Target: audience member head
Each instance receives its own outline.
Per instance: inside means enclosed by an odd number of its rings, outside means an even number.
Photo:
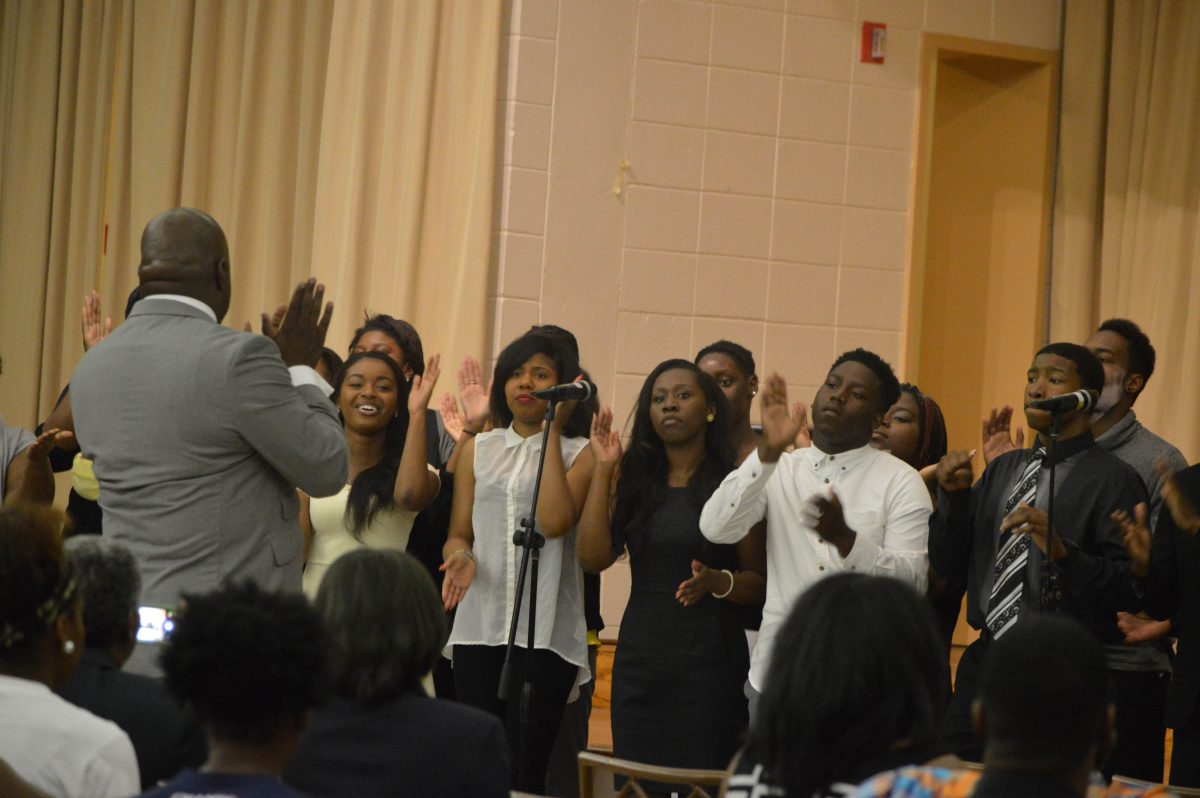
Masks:
[[[1100,360],[1104,371],[1105,381],[1100,398],[1093,410],[1093,417],[1099,417],[1119,406],[1129,409],[1134,404],[1153,374],[1156,360],[1156,352],[1148,337],[1135,322],[1126,319],[1115,318],[1104,321],[1084,345]]]
[[[984,744],[986,770],[1033,773],[1086,784],[1089,771],[1102,765],[1114,745],[1114,710],[1110,699],[1108,674],[1102,644],[1076,621],[1060,615],[1030,615],[992,644],[982,671],[978,698],[973,707],[975,729]]]
[[[918,469],[935,464],[947,453],[948,447],[947,431],[943,414],[939,406],[933,398],[923,393],[914,384],[904,383],[901,387],[899,399],[887,411],[880,426],[875,429],[872,438],[872,445],[890,453]]]
[[[844,353],[836,359],[823,384],[818,390],[813,401],[810,416],[813,426],[813,443],[824,452],[834,454],[865,446],[870,442],[873,431],[878,427],[887,411],[899,399],[900,385],[889,364],[873,352],[858,348]]]
[[[948,682],[948,665],[936,623],[924,598],[906,584],[891,578],[844,572],[822,580],[801,595],[778,634],[757,718],[750,729],[746,754],[763,765],[787,795],[808,796],[833,783],[850,778],[866,778],[858,769],[887,753],[910,748],[916,755],[934,742]]]
[[[576,355],[554,338],[538,332],[528,332],[508,344],[499,354],[494,371],[489,403],[492,418],[496,427],[508,427],[518,420],[527,428],[540,427],[548,402],[528,396],[531,391],[554,386],[581,373]]]
[[[328,675],[324,631],[319,617],[301,593],[270,593],[249,582],[227,584],[208,594],[186,595],[176,615],[175,629],[161,651],[160,660],[167,687],[183,705],[190,707],[209,740],[210,760],[220,750],[260,750],[277,758],[279,769],[290,759],[307,724],[309,710],[321,703],[326,696]]]
[[[48,508],[18,503],[0,508],[0,673],[40,682],[54,689],[65,683],[77,665],[84,645],[84,630],[78,585],[70,562],[64,553],[61,534],[62,515]]]
[[[65,549],[75,571],[83,606],[83,617],[87,647],[107,654],[121,666],[133,652],[139,620],[138,609],[141,590],[141,577],[133,554],[123,545],[97,535],[79,535],[66,540]]]
[[[315,603],[328,632],[332,688],[336,695],[364,704],[379,704],[407,692],[422,693],[421,681],[436,665],[448,634],[444,608],[429,573],[415,558],[403,552],[362,548],[338,558],[329,569],[320,586]]]
[[[315,369],[319,376],[331,385],[344,363],[343,359],[333,350],[328,347],[323,347],[322,351]]]
[[[1104,369],[1096,356],[1085,347],[1074,343],[1056,342],[1044,346],[1037,354],[1027,373],[1027,382],[1025,390],[1025,413],[1028,426],[1042,434],[1050,430],[1051,414],[1047,411],[1031,407],[1032,401],[1060,396],[1083,389],[1099,394],[1104,388]],[[1071,411],[1060,415],[1061,433],[1065,439],[1087,431],[1091,422],[1091,412]]]
[[[347,435],[365,439],[381,439],[384,447],[383,457],[379,462],[359,473],[352,482],[346,510],[352,533],[357,537],[371,524],[378,512],[394,504],[394,486],[406,436],[409,419],[407,404],[409,385],[395,360],[381,351],[360,351],[351,355],[339,371],[334,382],[334,397]]]
[[[141,237],[141,262],[139,268],[139,291],[142,298],[158,294],[177,294],[197,299],[210,307],[220,322],[228,311],[231,295],[229,250],[225,236],[219,225],[207,214],[194,208],[175,208],[159,214],[148,223]]]
[[[410,380],[414,374],[423,376],[425,363],[421,339],[415,328],[409,322],[384,314],[370,314],[368,311],[364,325],[355,331],[348,350],[350,354],[366,351],[379,351],[391,357],[399,366],[404,375],[405,380]]]
[[[660,506],[666,496],[670,449],[685,450],[695,447],[702,449],[703,457],[689,481],[689,491],[697,506],[702,506],[734,464],[735,455],[729,435],[730,405],[715,380],[691,362],[673,358],[657,365],[644,381],[634,413],[630,443],[622,459],[616,494],[616,504],[612,526],[615,546],[619,549],[624,545],[635,551],[641,542],[638,532],[641,523]]]
[[[719,340],[701,349],[696,355],[694,361],[699,368],[715,380],[729,402],[731,413],[730,426],[736,428],[742,425],[749,425],[749,415],[753,398],[757,393],[759,381],[753,356],[749,350],[739,344],[725,340]]]
[[[591,419],[601,410],[597,387],[590,397],[575,408],[563,429],[563,434],[569,437],[590,437]],[[547,324],[532,326],[530,332],[545,335],[558,343],[562,347],[567,358],[580,363],[580,354],[576,336],[568,330],[558,325]],[[592,376],[580,365],[579,376],[584,380],[595,384]],[[567,381],[573,380],[576,375],[565,375],[563,379]]]

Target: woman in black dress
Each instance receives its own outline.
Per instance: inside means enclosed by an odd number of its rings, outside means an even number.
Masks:
[[[743,688],[748,668],[748,652],[735,606],[763,602],[765,590],[765,540],[753,533],[733,547],[706,542],[697,525],[703,504],[734,464],[728,428],[729,405],[714,380],[685,359],[660,363],[646,379],[639,396],[629,449],[624,455],[607,408],[593,422],[591,445],[595,459],[593,481],[578,529],[577,553],[585,571],[600,572],[627,550],[630,556],[632,590],[622,623],[613,672],[612,721],[615,756],[645,763],[690,768],[724,768],[737,749],[748,720]]]

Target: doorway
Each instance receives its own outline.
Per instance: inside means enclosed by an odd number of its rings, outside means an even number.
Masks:
[[[1024,426],[1022,406],[1024,376],[1034,352],[1045,342],[1047,317],[1049,229],[1052,209],[1054,144],[1056,132],[1058,52],[927,34],[923,42],[914,189],[911,265],[907,307],[905,364],[908,376],[939,402],[945,414],[951,449],[974,449],[980,446],[980,421],[992,407],[1014,406],[1014,426]],[[955,642],[967,642],[961,620]],[[974,462],[977,476],[983,469],[982,453]]]

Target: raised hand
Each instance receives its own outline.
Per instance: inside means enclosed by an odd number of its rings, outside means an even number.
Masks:
[[[1018,426],[1015,436],[1015,443],[1011,431],[1011,424],[1013,409],[1010,405],[1001,409],[993,408],[987,418],[982,421],[982,447],[985,465],[1006,452],[1024,447],[1024,429]]]
[[[81,327],[83,340],[84,351],[87,351],[106,338],[112,331],[112,317],[106,318],[101,323],[100,302],[100,295],[94,290],[86,295],[82,309]]]
[[[1150,571],[1151,535],[1148,522],[1148,508],[1146,503],[1139,503],[1135,508],[1133,517],[1123,510],[1118,510],[1112,513],[1111,518],[1120,528],[1124,545],[1131,561],[1131,573],[1138,578],[1145,578]]]
[[[456,443],[460,441],[463,434],[464,420],[459,410],[458,403],[454,396],[448,392],[443,394],[439,404],[439,411],[446,431]]]
[[[971,461],[976,451],[972,450],[971,452],[953,451],[946,454],[937,464],[936,477],[939,486],[948,493],[954,493],[964,490],[970,489],[974,481]]]
[[[410,387],[407,405],[410,418],[419,413],[424,413],[427,409],[440,374],[440,354],[436,354],[429,358],[423,375],[414,375]]]
[[[598,463],[613,464],[619,462],[622,454],[622,447],[619,433],[611,429],[613,417],[611,407],[602,407],[600,411],[593,416],[591,428],[590,444],[593,455]]]
[[[1167,460],[1160,460],[1154,467],[1161,480],[1160,493],[1164,503],[1177,527],[1189,534],[1195,536],[1200,530],[1200,519],[1193,504],[1178,486]]]
[[[799,429],[794,440],[794,449],[810,448],[812,444],[811,432],[808,423],[807,407],[804,403],[797,401],[794,406],[799,410]]]
[[[321,312],[325,287],[312,278],[297,286],[277,328],[272,330],[279,311],[270,319],[263,313],[263,333],[273,339],[278,347],[285,363],[289,366],[305,365],[313,368],[319,360],[333,312],[333,302],[325,303],[323,316]]]
[[[689,606],[698,602],[708,594],[724,594],[731,586],[729,581],[730,577],[721,570],[711,569],[696,560],[692,560],[691,567],[693,576],[681,583],[677,589],[676,598],[683,606]]]
[[[789,415],[786,382],[779,374],[773,372],[764,381],[760,396],[762,434],[759,446],[759,456],[761,461],[765,463],[775,462],[789,446],[794,444],[800,429],[805,412],[803,403],[796,403]]]
[[[476,563],[473,555],[463,549],[455,552],[438,568],[445,573],[442,590],[444,605],[447,611],[451,610],[461,602],[472,582],[476,572]]]
[[[490,415],[489,398],[492,386],[490,382],[484,387],[481,366],[475,358],[467,356],[458,370],[459,392],[459,400],[463,408],[464,428],[477,433],[483,430]]]

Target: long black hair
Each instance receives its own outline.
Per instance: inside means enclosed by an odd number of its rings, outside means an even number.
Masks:
[[[560,340],[539,331],[529,331],[507,345],[497,358],[489,400],[489,405],[494,425],[498,428],[511,426],[513,416],[507,402],[506,385],[509,376],[535,355],[544,355],[554,363],[557,382],[563,382],[574,379],[580,372],[578,356],[569,346],[564,346]],[[578,408],[562,433],[568,437],[586,436],[587,432],[581,432],[576,416],[582,415]]]
[[[368,359],[386,363],[394,375],[397,394],[397,415],[389,420],[385,433],[385,452],[380,462],[360,472],[352,482],[346,509],[346,516],[352,536],[360,540],[363,532],[372,523],[379,512],[394,505],[394,489],[409,421],[407,402],[410,387],[397,363],[384,353],[371,351],[352,354],[338,372],[334,384],[334,398],[339,397],[342,386],[352,366],[361,361]]]
[[[933,743],[948,681],[948,663],[934,617],[923,597],[908,585],[894,578],[843,572],[820,581],[801,595],[776,637],[758,715],[749,732],[746,756],[765,767],[772,782],[790,796],[807,797],[835,782],[851,777],[866,761],[901,747],[918,751]]]
[[[733,467],[736,457],[729,435],[729,407],[727,399],[715,381],[691,362],[683,359],[672,359],[660,363],[649,375],[642,386],[634,413],[630,443],[620,462],[612,524],[614,548],[619,551],[627,546],[633,554],[641,543],[640,531],[645,521],[665,500],[667,492],[668,464],[665,446],[654,430],[649,413],[655,381],[666,371],[679,369],[693,374],[709,406],[714,407],[714,419],[707,425],[704,442],[705,456],[689,480],[688,488],[690,499],[701,507]]]

